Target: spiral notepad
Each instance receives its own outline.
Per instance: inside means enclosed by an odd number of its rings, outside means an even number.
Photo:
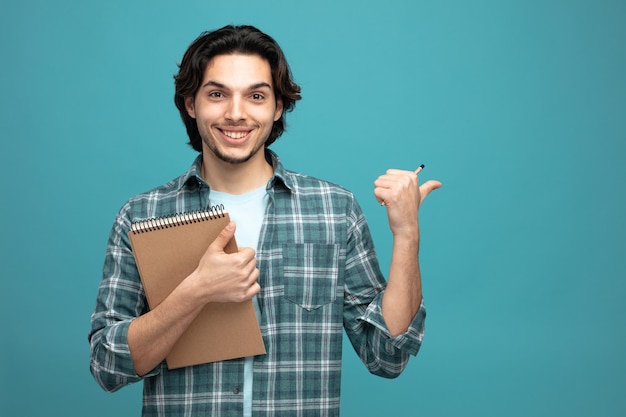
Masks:
[[[197,223],[212,220],[225,219],[229,216],[225,210],[223,205],[212,206],[204,210],[200,210],[184,213],[178,213],[168,216],[152,218],[135,222],[131,224],[131,233],[136,234],[157,230]],[[227,219],[224,224],[227,224],[229,220]]]
[[[201,258],[220,232],[231,221],[223,206],[213,206],[205,210],[184,213],[163,217],[141,220],[133,223],[128,234],[137,266],[150,308],[154,309],[188,276],[195,270]],[[266,353],[252,301],[240,303],[208,303],[176,343],[166,358],[167,365],[170,369]],[[227,254],[237,252],[237,245],[233,238],[224,249]]]

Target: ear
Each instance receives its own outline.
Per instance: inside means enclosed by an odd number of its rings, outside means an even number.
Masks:
[[[282,99],[277,99],[276,102],[276,107],[275,112],[274,121],[278,121],[282,115],[283,111],[283,104]]]
[[[194,97],[185,97],[185,107],[189,116],[194,119],[196,118],[195,113]]]

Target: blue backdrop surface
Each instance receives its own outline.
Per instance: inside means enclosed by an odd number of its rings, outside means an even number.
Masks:
[[[422,179],[438,178],[445,186],[431,195],[422,209],[422,268],[428,316],[423,348],[398,380],[384,380],[369,375],[346,344],[341,409],[344,416],[626,416],[626,327],[622,313],[626,289],[626,186],[626,1],[493,1],[295,1],[164,2],[3,0],[0,33],[2,39],[0,145],[2,239],[0,297],[3,334],[0,340],[0,416],[140,415],[141,385],[130,386],[115,394],[104,394],[89,375],[87,334],[108,235],[115,213],[126,199],[183,173],[194,156],[173,103],[173,75],[187,45],[201,32],[231,23],[252,23],[273,36],[283,46],[304,98],[288,118],[288,132],[274,145],[287,167],[337,182],[355,192],[370,223],[382,264],[389,262],[391,239],[384,212],[372,197],[373,180],[389,167],[412,169],[425,162]]]

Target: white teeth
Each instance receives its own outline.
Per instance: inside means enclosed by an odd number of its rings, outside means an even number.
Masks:
[[[234,139],[239,139],[245,137],[247,134],[247,132],[239,132],[223,131],[224,135]]]

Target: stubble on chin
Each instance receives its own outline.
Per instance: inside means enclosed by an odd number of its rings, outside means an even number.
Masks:
[[[261,150],[266,142],[261,143],[255,148],[247,155],[240,157],[230,156],[225,154],[216,146],[208,141],[205,141],[205,144],[210,151],[214,154],[217,159],[226,163],[233,164],[242,164],[248,161]]]

